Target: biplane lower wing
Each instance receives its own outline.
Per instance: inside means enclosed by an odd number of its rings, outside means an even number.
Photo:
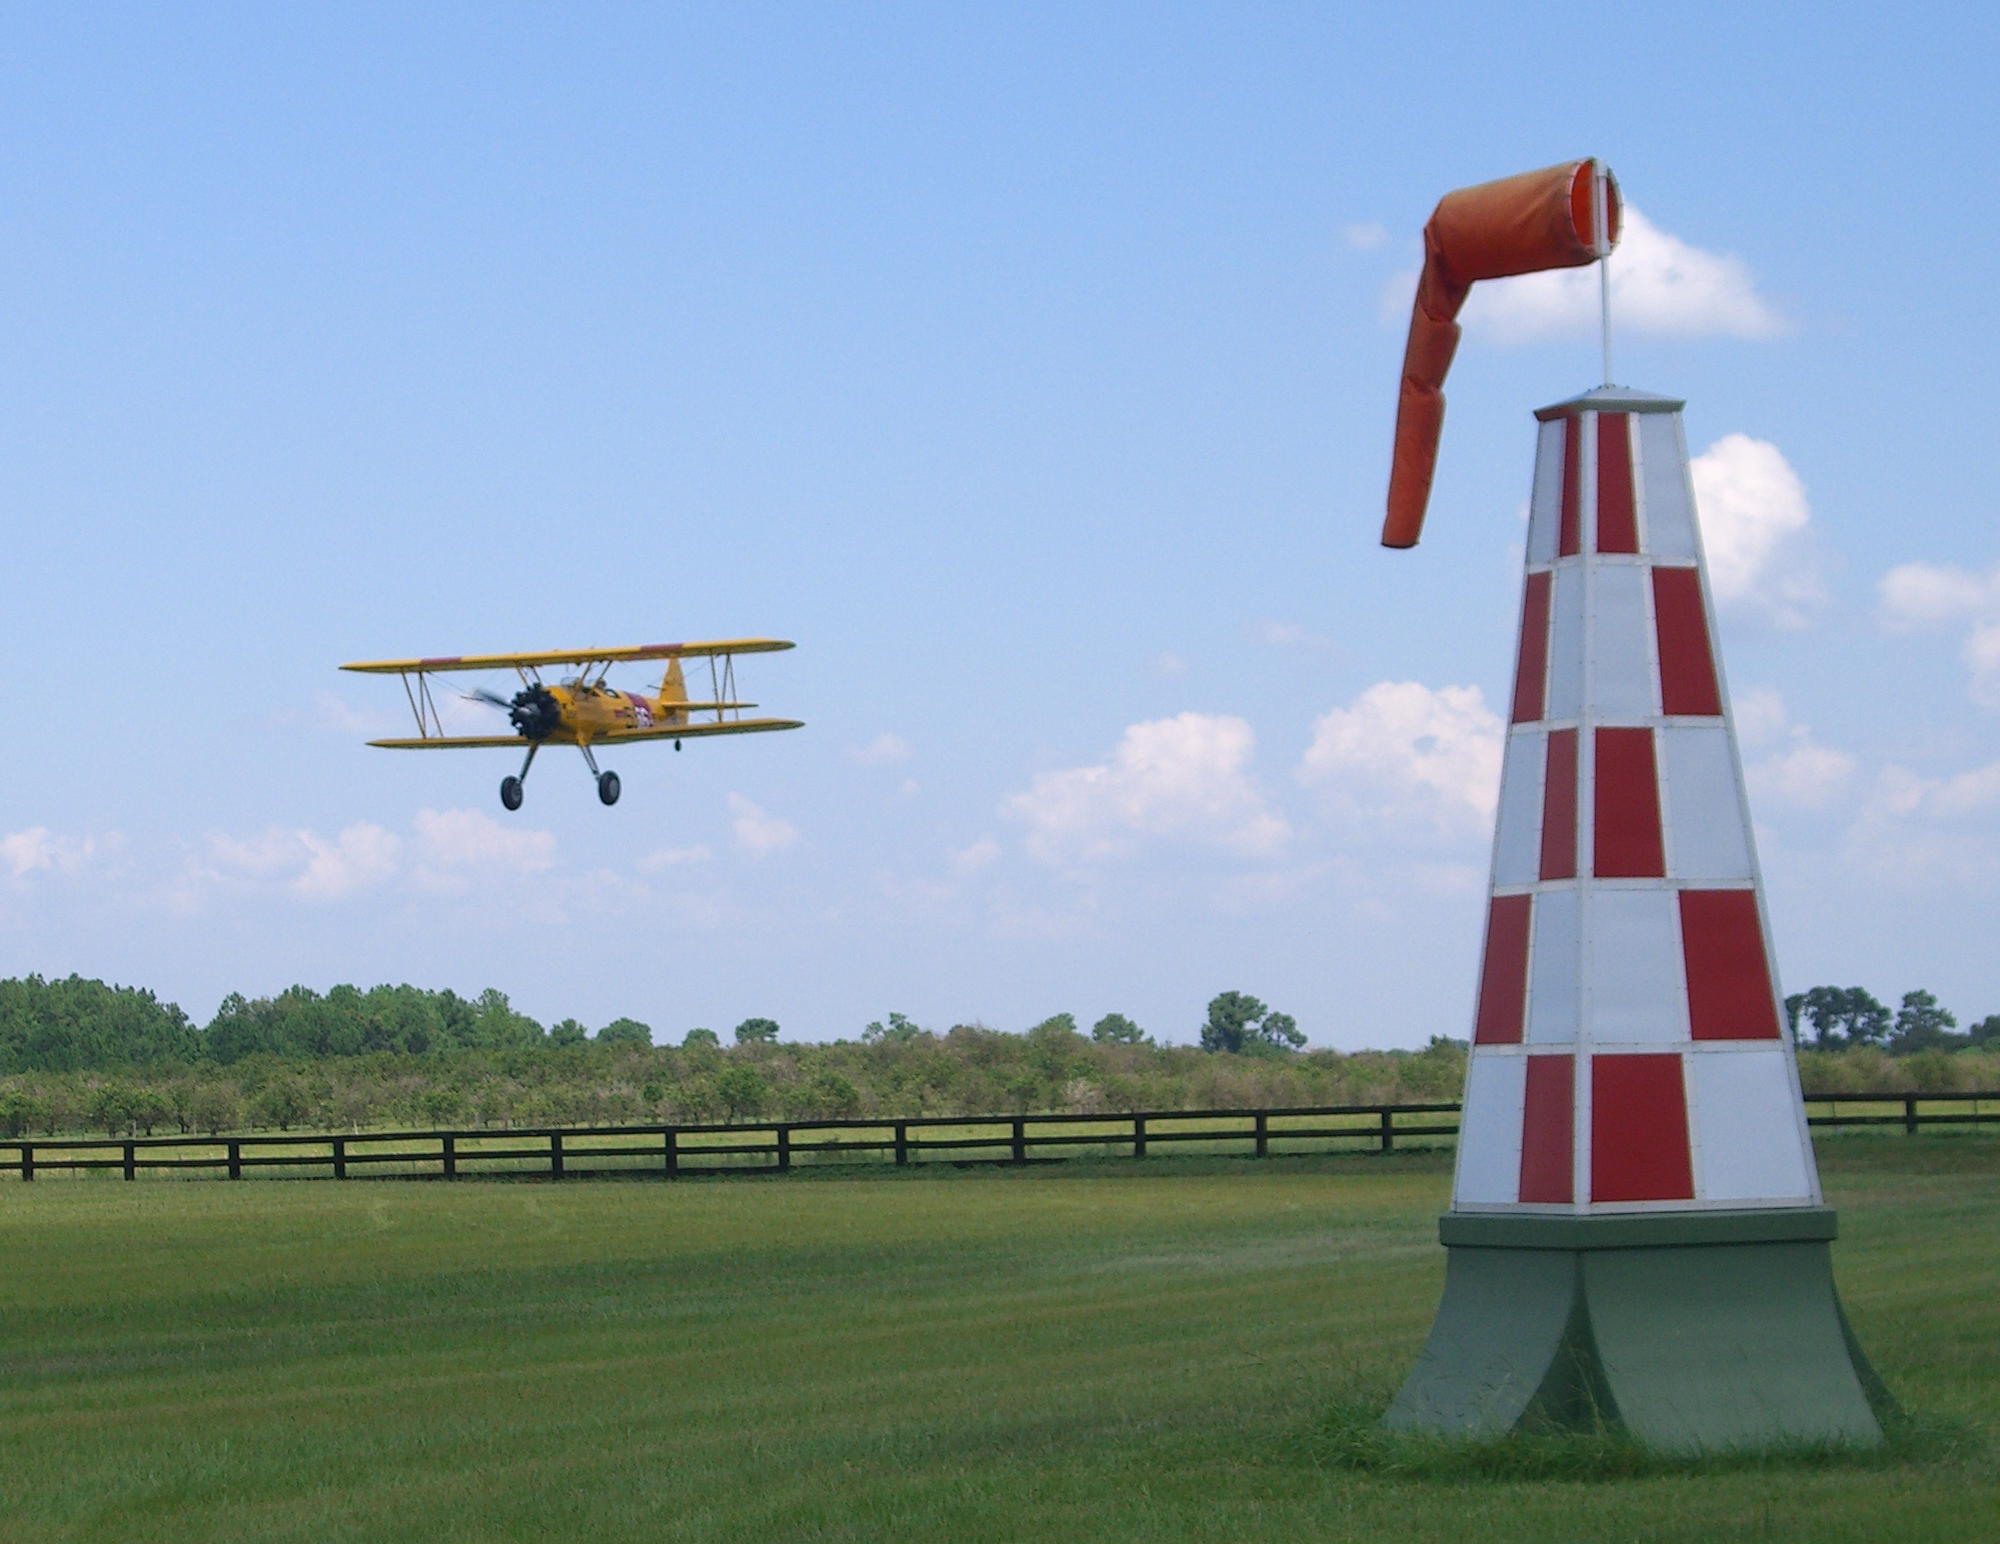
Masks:
[[[611,731],[595,737],[594,744],[621,744],[639,741],[789,730],[803,727],[803,721],[771,718],[726,720],[720,722],[674,726],[657,726],[645,729]]]
[[[431,748],[521,748],[531,743],[524,738],[516,736],[481,736],[461,737],[429,736],[376,739],[367,742],[371,747],[406,749]]]
[[[694,738],[728,734],[780,731],[803,727],[803,721],[767,718],[730,720],[717,723],[692,724],[607,732],[591,737],[592,746],[650,740]],[[367,742],[371,747],[403,749],[455,748],[524,748],[532,742],[520,736],[432,736],[377,739]],[[533,743],[575,743],[566,738]]]

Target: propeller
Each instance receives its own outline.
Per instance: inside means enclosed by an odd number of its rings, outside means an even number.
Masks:
[[[507,711],[511,722],[518,733],[527,740],[540,741],[549,737],[560,725],[560,706],[551,692],[539,683],[523,688],[510,699],[484,688],[475,688],[464,693],[464,697]]]

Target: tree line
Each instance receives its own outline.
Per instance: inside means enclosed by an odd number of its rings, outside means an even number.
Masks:
[[[292,988],[268,998],[228,997],[205,1026],[146,991],[75,977],[51,982],[34,976],[0,981],[0,1136],[526,1126],[1191,1109],[1451,1101],[1462,1091],[1466,1044],[1441,1036],[1410,1052],[1309,1049],[1294,1019],[1242,991],[1217,994],[1194,1029],[1195,1044],[1160,1044],[1125,1014],[1108,1013],[1086,1028],[1062,1012],[1018,1033],[967,1023],[936,1031],[893,1011],[850,1038],[796,1042],[770,1017],[746,1017],[725,1035],[697,1026],[668,1046],[640,1021],[621,1017],[592,1032],[572,1017],[545,1028],[492,989],[472,998],[407,986]],[[1910,993],[1886,1025],[1849,1002],[1836,1021],[1810,991],[1793,1000],[1808,1091],[2000,1087],[2000,1015],[1961,1031],[1928,993]]]

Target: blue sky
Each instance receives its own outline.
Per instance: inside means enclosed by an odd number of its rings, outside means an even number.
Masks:
[[[1981,427],[1994,392],[1992,14],[1926,7],[1663,6],[1552,21],[1548,10],[1226,6],[184,6],[19,7],[0,66],[6,700],[13,746],[0,771],[0,974],[76,972],[149,986],[205,1019],[223,993],[382,980],[503,991],[540,1019],[640,1017],[663,1039],[768,1014],[800,1038],[850,1034],[894,1008],[935,1027],[1124,1011],[1161,1038],[1189,1040],[1215,991],[1256,992],[1329,1046],[1413,1044],[1468,1024],[1536,408],[1597,383],[1590,308],[1553,280],[1488,286],[1467,317],[1426,543],[1396,554],[1375,545],[1409,287],[1428,210],[1447,189],[1585,154],[1606,158],[1640,218],[1615,262],[1618,380],[1685,398],[1783,983],[1931,989],[1966,1019],[2000,1010],[1991,942],[2000,877],[2000,546]],[[619,753],[624,802],[603,810],[573,757],[544,758],[517,816],[497,804],[505,753],[405,756],[361,744],[406,719],[394,681],[339,675],[348,658],[757,634],[796,638],[796,652],[743,661],[740,684],[803,732]]]

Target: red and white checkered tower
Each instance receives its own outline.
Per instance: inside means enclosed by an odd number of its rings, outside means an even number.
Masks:
[[[1385,1418],[1391,1426],[1482,1436],[1525,1427],[1620,1427],[1660,1450],[1687,1452],[1806,1443],[1879,1444],[1891,1401],[1849,1332],[1830,1273],[1835,1216],[1822,1204],[1769,944],[1741,771],[1721,675],[1677,400],[1607,385],[1541,411],[1516,668],[1493,853],[1491,890],[1451,1209],[1439,1222],[1447,1257],[1445,1293],[1419,1362]],[[1442,383],[1459,337],[1455,317],[1475,281],[1603,261],[1617,240],[1618,190],[1599,162],[1581,161],[1448,194],[1432,216],[1405,361],[1384,544],[1414,546],[1422,526],[1443,417]]]
[[[1554,1210],[1574,1214],[1820,1205],[1817,1180],[1771,958],[1740,765],[1721,677],[1677,401],[1608,387],[1541,411],[1517,663],[1493,855],[1492,887],[1453,1202],[1454,1211]]]

